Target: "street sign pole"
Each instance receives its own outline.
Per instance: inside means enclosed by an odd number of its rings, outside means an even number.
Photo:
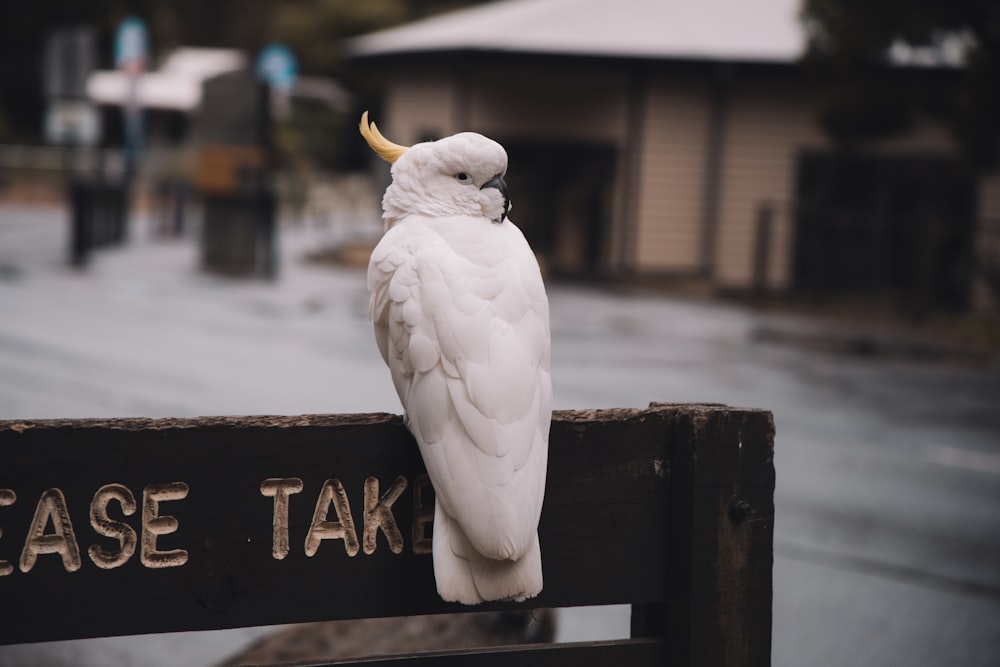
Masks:
[[[282,43],[272,43],[263,49],[258,56],[256,64],[257,76],[269,85],[270,91],[271,115],[276,118],[283,119],[290,114],[290,94],[298,73],[297,61],[292,51]]]
[[[143,118],[142,105],[139,96],[139,82],[149,56],[148,35],[144,22],[137,17],[131,16],[122,21],[117,30],[115,42],[115,65],[124,72],[128,79],[128,91],[123,105],[124,127],[124,141],[126,164],[126,179],[130,180],[138,164],[142,148],[143,128]]]

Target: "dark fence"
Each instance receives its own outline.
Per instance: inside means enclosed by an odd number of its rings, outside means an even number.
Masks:
[[[8,611],[0,628],[0,643],[467,611],[468,607],[443,602],[436,594],[429,550],[434,495],[415,444],[397,415],[366,415],[0,422],[0,593]],[[440,652],[411,656],[406,664],[600,664],[767,665],[770,661],[774,467],[771,413],[712,405],[655,405],[645,410],[557,411],[552,424],[547,489],[540,530],[546,588],[538,598],[524,603],[489,603],[474,610],[632,604],[632,638],[618,641]]]
[[[73,266],[81,267],[87,264],[93,251],[98,249],[123,243],[127,236],[129,198],[128,183],[127,179],[90,181],[75,178],[68,186],[71,222],[70,229],[70,261]]]

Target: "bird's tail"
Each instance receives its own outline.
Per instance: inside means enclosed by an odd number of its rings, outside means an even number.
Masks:
[[[542,589],[543,582],[540,551],[537,532],[530,548],[518,560],[497,560],[484,557],[476,551],[456,521],[445,512],[438,500],[435,509],[433,536],[433,563],[438,592],[442,599],[470,605],[492,600],[507,600],[522,601],[536,596]]]

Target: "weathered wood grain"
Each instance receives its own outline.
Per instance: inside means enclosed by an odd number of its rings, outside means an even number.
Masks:
[[[0,586],[6,611],[0,634],[2,643],[328,620],[452,612],[467,609],[438,599],[426,542],[430,528],[414,504],[414,491],[420,491],[423,508],[434,506],[417,448],[398,415],[375,414],[200,418],[187,420],[0,421],[0,488],[9,490],[15,501],[0,503],[0,559],[11,565]],[[667,637],[672,664],[765,664],[770,650],[771,533],[773,526],[772,420],[768,412],[709,405],[655,405],[648,409],[560,411],[553,418],[546,497],[540,528],[545,578],[543,595],[524,604],[495,603],[476,610],[630,603],[636,606],[635,637]],[[34,564],[25,572],[21,560],[42,499],[52,489],[60,490],[80,555],[79,568],[68,572],[63,555],[46,551],[61,539],[57,512],[40,526]],[[128,528],[136,534],[136,553],[116,567],[100,568],[88,552],[93,545],[113,557],[127,541]],[[94,528],[90,509],[101,488],[104,516],[118,523],[119,533]],[[175,552],[174,565],[151,567],[138,551],[152,539],[152,554]],[[287,543],[280,544],[276,494],[287,486]],[[350,549],[349,540],[330,538],[350,523],[364,548]],[[750,512],[737,522],[729,519],[732,498],[745,499]],[[138,510],[128,516],[119,501],[122,486],[134,496]],[[393,520],[403,541],[399,554],[389,548]],[[314,556],[307,556],[306,537],[312,532]],[[349,519],[336,513],[349,505]],[[150,510],[149,501],[167,497]]]
[[[723,410],[675,420],[672,438],[673,480],[670,523],[673,540],[666,619],[671,664],[743,666],[770,664],[775,471],[773,464],[774,425],[771,415],[745,411]]]
[[[665,664],[667,652],[664,640],[644,639],[633,639],[616,641],[517,646],[497,648],[430,652],[407,655],[397,655],[331,663],[343,667],[351,665],[391,665],[395,667],[447,667],[463,665],[475,665],[479,667],[506,667],[515,664],[519,667],[570,665],[581,667],[592,667],[612,665],[640,665]]]

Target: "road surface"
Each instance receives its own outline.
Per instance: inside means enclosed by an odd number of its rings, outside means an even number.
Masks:
[[[770,409],[775,413],[777,466],[773,664],[780,666],[935,665],[1000,665],[1000,375],[990,369],[831,354],[770,343],[774,331],[836,337],[830,326],[788,317],[765,316],[734,306],[556,284],[550,286],[556,408],[637,407],[653,402],[717,402]],[[317,229],[283,228],[281,279],[274,283],[213,278],[198,273],[196,248],[188,241],[157,241],[140,227],[128,247],[99,252],[88,270],[78,273],[64,266],[64,214],[57,209],[0,208],[0,419],[389,411],[398,412],[398,402],[371,336],[363,271],[305,263],[302,254],[324,241]],[[211,664],[263,631],[240,631],[100,640],[0,648],[0,665],[124,665]],[[563,614],[560,640],[621,636],[628,632],[627,609],[619,607]]]

